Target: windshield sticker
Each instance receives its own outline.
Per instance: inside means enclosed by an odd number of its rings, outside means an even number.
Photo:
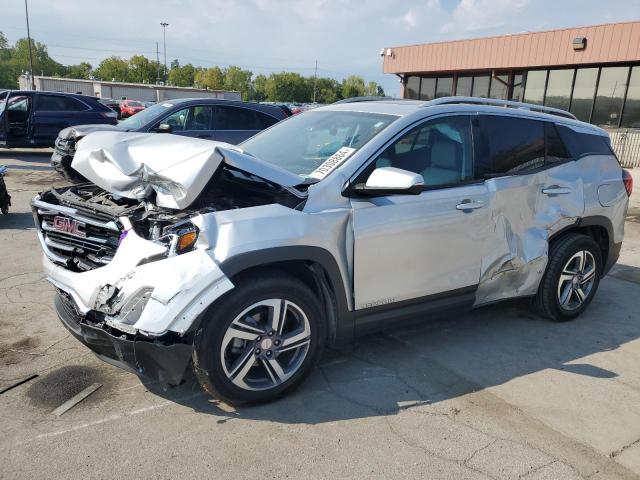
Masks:
[[[318,168],[308,175],[308,177],[313,178],[320,180],[324,178],[330,173],[344,162],[356,149],[348,147],[342,147],[336,152],[328,158]]]

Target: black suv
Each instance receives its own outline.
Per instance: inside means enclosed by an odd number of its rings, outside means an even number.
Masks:
[[[0,147],[53,147],[59,131],[70,126],[92,123],[113,125],[117,124],[117,114],[108,107],[100,103],[96,98],[83,95],[51,92],[23,91],[2,91],[0,95]]]

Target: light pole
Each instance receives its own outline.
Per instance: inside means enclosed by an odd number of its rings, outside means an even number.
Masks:
[[[30,65],[31,89],[35,91],[35,83],[33,69],[32,45],[31,41],[29,23],[28,9],[27,0],[25,0],[25,6],[26,22],[28,38],[29,55]]]
[[[165,85],[167,82],[167,69],[166,48],[166,28],[169,24],[165,22],[161,22],[160,24],[163,28],[163,43],[164,57],[164,61]]]

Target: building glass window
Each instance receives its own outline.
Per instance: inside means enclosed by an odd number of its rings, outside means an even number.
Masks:
[[[520,72],[514,72],[513,77],[513,83],[512,90],[511,99],[517,101],[523,101],[523,93],[524,91],[523,86],[524,72],[518,71]]]
[[[457,78],[456,91],[456,95],[461,96],[471,96],[472,92],[472,76],[460,76]]]
[[[489,98],[497,99],[501,99],[505,100],[508,96],[509,74],[500,74],[494,76],[491,82],[490,89]]]
[[[542,105],[544,100],[544,94],[547,74],[547,70],[536,70],[527,72],[526,82],[524,96],[524,101],[530,103]]]
[[[405,89],[404,98],[411,99],[419,99],[420,81],[420,77],[414,76],[409,76],[407,79]]]
[[[435,98],[436,78],[434,77],[427,78],[423,77],[422,79],[419,98],[422,100],[431,100]]]
[[[452,94],[453,86],[453,77],[439,77],[437,83],[435,98],[450,96]]]
[[[576,70],[576,74],[572,98],[570,112],[574,114],[579,120],[589,122],[594,97],[598,71],[598,68],[584,68]]]
[[[490,75],[482,75],[480,76],[475,76],[474,78],[472,95],[475,97],[488,97],[489,88],[490,80]]]
[[[574,74],[574,69],[562,69],[560,70],[550,70],[549,73],[545,98],[543,103],[547,106],[561,109],[568,110],[570,106],[571,91]]]
[[[640,66],[635,66],[632,70],[631,77],[628,89],[621,126],[624,127],[640,128]]]
[[[629,72],[629,67],[607,67],[601,69],[601,71],[591,124],[613,126],[618,126]]]

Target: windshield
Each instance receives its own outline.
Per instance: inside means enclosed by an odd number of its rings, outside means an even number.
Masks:
[[[157,104],[150,107],[123,121],[122,121],[117,125],[128,130],[132,130],[140,128],[148,124],[158,120],[174,105],[170,103],[165,103],[161,104]]]
[[[297,116],[292,117],[253,137],[241,144],[241,148],[246,152],[262,160],[276,165],[298,175],[309,178],[319,180],[326,176],[398,117],[391,115],[345,111],[309,111]]]

